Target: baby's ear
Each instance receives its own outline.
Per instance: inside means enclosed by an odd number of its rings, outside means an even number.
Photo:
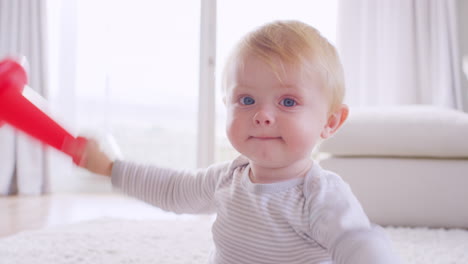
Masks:
[[[327,122],[321,134],[322,139],[326,139],[333,135],[342,125],[346,120],[348,116],[349,112],[349,109],[347,105],[343,104],[337,110],[330,114],[328,118]]]

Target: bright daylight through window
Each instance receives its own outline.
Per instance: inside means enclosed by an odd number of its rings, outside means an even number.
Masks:
[[[86,1],[78,1],[77,91],[76,93],[78,121],[80,129],[113,134],[126,159],[169,166],[195,167],[195,157],[197,114],[199,60],[199,2],[182,0],[174,1]]]

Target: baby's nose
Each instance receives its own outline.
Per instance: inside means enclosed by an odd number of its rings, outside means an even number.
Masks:
[[[253,119],[255,125],[264,126],[268,126],[273,125],[274,121],[275,121],[274,118],[273,114],[269,112],[264,110],[259,110],[255,115]]]

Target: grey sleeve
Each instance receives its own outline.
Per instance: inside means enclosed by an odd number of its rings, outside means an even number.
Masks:
[[[310,222],[311,237],[322,246],[327,249],[335,264],[352,264],[356,263],[365,264],[397,264],[402,262],[393,251],[391,242],[386,235],[384,231],[375,226],[370,223],[359,202],[352,192],[348,185],[340,180],[326,179],[316,191],[311,201]]]
[[[228,163],[220,164],[212,166],[206,169],[195,170],[191,171],[187,170],[180,170],[135,164],[130,162],[116,161],[113,166],[111,178],[112,185],[127,194],[156,206],[164,210],[179,213],[211,213],[215,211],[214,194],[218,181],[221,177],[225,176],[228,170]]]
[[[389,238],[379,226],[373,226],[371,229],[355,230],[344,233],[343,235],[339,237],[332,249],[332,257],[336,264],[361,263],[364,264],[398,264],[403,263],[393,250],[391,242]]]

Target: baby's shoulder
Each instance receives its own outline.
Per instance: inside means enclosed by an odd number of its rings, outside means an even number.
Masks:
[[[235,159],[231,161],[228,161],[219,163],[212,165],[209,169],[210,173],[217,174],[218,176],[218,185],[217,183],[218,188],[227,184],[231,183],[234,176],[235,175],[241,173],[245,167],[249,164],[249,162],[247,158],[243,156],[240,156]]]
[[[311,170],[306,176],[304,182],[303,191],[306,198],[322,199],[326,200],[328,196],[332,196],[336,199],[337,197],[344,196],[348,196],[350,193],[350,188],[348,184],[336,173],[322,168],[316,162]]]
[[[239,156],[230,162],[230,170],[233,171],[237,169],[242,169],[246,167],[249,163],[249,160],[244,156],[241,155]]]

